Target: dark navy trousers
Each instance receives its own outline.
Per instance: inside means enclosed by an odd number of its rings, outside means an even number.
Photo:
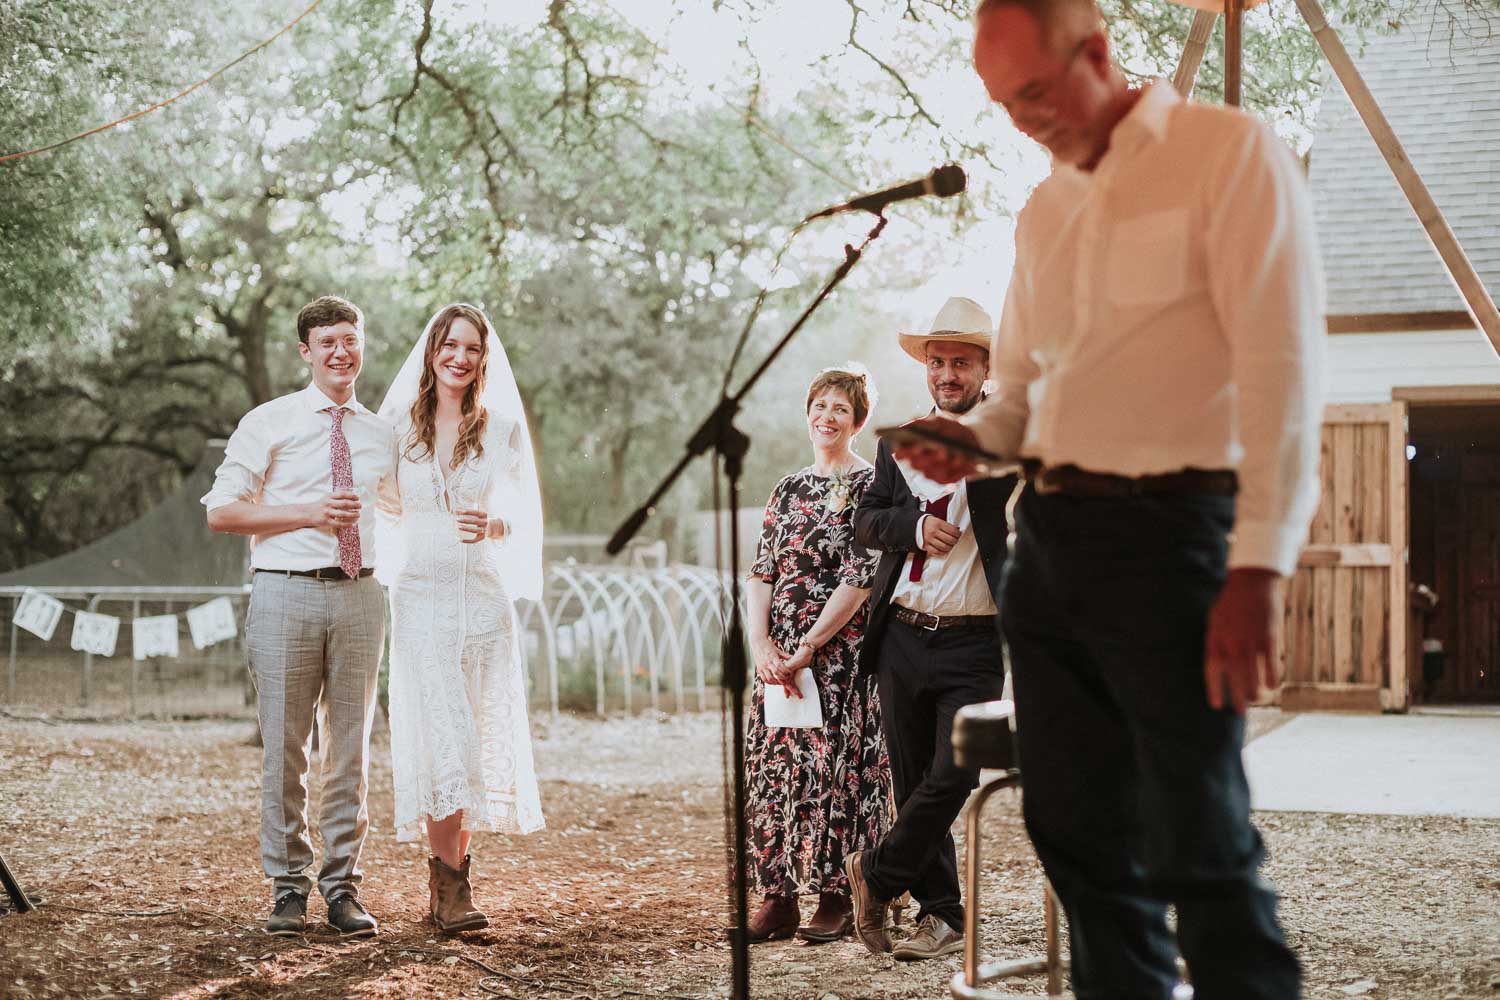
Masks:
[[[1016,505],[1016,538],[1002,587],[1001,624],[1011,658],[1027,829],[1069,920],[1073,988],[1079,1000],[1167,1000],[1176,981],[1175,956],[1181,951],[1200,1000],[1290,1000],[1300,995],[1300,970],[1275,918],[1275,891],[1258,875],[1264,844],[1249,819],[1249,791],[1241,760],[1243,717],[1207,705],[1203,672],[1207,615],[1224,582],[1235,501],[1226,496],[1187,495],[1093,498],[1038,493],[1028,484]],[[1168,903],[1177,908],[1176,936],[1168,925]]]

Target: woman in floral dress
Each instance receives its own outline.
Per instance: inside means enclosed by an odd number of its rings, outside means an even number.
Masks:
[[[869,416],[873,394],[866,374],[841,368],[820,371],[808,390],[806,412],[814,463],[780,481],[767,503],[763,531],[747,588],[750,636],[756,674],[747,738],[749,856],[751,887],[765,898],[746,929],[752,942],[797,936],[812,943],[836,940],[852,930],[852,912],[843,862],[845,855],[874,845],[889,826],[890,772],[874,685],[869,677],[859,678],[856,656],[866,620],[866,599],[879,555],[855,544],[851,515],[874,473],[871,465],[852,451],[850,444]],[[823,721],[822,728],[771,728],[765,723],[766,686],[781,686],[791,698],[798,692],[798,672],[810,668],[817,687]],[[820,897],[812,921],[800,927],[799,895]]]

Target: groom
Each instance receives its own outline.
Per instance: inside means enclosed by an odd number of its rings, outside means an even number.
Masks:
[[[378,923],[358,901],[359,859],[367,827],[367,759],[376,685],[385,627],[383,591],[373,577],[373,500],[379,480],[393,468],[394,429],[358,402],[353,388],[362,366],[364,339],[361,310],[342,298],[324,295],[301,308],[297,318],[299,353],[311,371],[311,383],[302,390],[267,402],[245,415],[229,441],[212,489],[202,498],[211,530],[252,536],[253,583],[246,628],[250,672],[255,683],[263,745],[260,844],[264,872],[273,880],[274,906],[264,930],[287,937],[304,931],[311,880],[303,871],[315,861],[306,816],[308,754],[315,714],[319,722],[322,787],[318,823],[325,849],[317,884],[327,904],[327,922],[343,936],[373,937]]]
[[[954,763],[951,737],[954,715],[961,706],[1001,698],[1004,676],[995,604],[1006,556],[1005,507],[1017,481],[1015,475],[942,486],[902,471],[884,440],[878,446],[874,477],[854,515],[856,538],[864,547],[883,550],[870,595],[871,613],[861,648],[859,670],[875,673],[899,814],[876,847],[846,859],[857,934],[869,950],[907,961],[937,958],[962,949],[963,914],[952,827],[979,775]],[[941,308],[928,334],[901,333],[902,350],[923,364],[936,411],[956,418],[978,404],[988,369],[991,322],[987,313],[970,298],[952,298]],[[917,933],[893,949],[885,926],[888,902],[909,891],[919,905]]]

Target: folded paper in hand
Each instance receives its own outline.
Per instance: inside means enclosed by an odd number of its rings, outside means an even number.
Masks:
[[[822,728],[823,722],[819,693],[812,669],[805,668],[797,672],[796,679],[802,699],[790,698],[780,684],[764,684],[764,704],[766,726],[773,728]]]

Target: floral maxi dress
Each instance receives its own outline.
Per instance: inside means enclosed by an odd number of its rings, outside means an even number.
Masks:
[[[814,654],[812,668],[819,691],[824,724],[821,729],[766,727],[763,681],[755,679],[747,735],[749,849],[752,887],[760,893],[797,894],[849,892],[842,862],[848,853],[873,847],[889,826],[890,772],[873,677],[858,675],[857,656],[868,608],[862,605],[846,625]],[[782,479],[767,502],[763,529],[751,575],[771,583],[770,638],[784,653],[792,654],[840,583],[869,587],[880,555],[854,542],[853,512],[874,474],[870,467],[837,477],[819,476],[810,467]]]

